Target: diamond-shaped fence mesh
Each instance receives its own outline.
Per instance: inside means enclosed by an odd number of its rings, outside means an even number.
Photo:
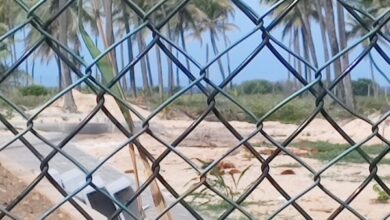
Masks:
[[[164,0],[156,1],[150,7],[143,7],[148,1],[123,0],[118,3],[132,18],[131,30],[113,42],[109,36],[116,33],[107,33],[103,52],[90,50],[92,58],[88,60],[85,54],[77,54],[74,48],[81,47],[86,51],[88,37],[79,35],[68,44],[64,45],[63,36],[72,28],[83,31],[79,26],[84,26],[90,33],[95,23],[79,24],[77,18],[71,21],[64,19],[66,12],[76,17],[96,15],[95,20],[103,20],[104,5],[112,1],[62,1],[46,0],[38,1],[6,0],[3,5],[13,5],[18,8],[18,15],[7,19],[18,19],[17,25],[5,28],[0,40],[0,47],[27,27],[32,30],[33,39],[27,48],[19,48],[22,52],[0,71],[0,97],[4,106],[20,118],[18,123],[8,117],[6,112],[0,112],[0,120],[8,133],[2,139],[0,149],[3,160],[1,164],[6,167],[6,161],[24,161],[28,166],[19,166],[24,173],[29,172],[28,183],[14,192],[4,191],[2,195],[10,194],[12,198],[0,205],[0,218],[20,219],[27,202],[30,213],[39,213],[38,218],[68,218],[65,210],[70,210],[76,216],[92,219],[102,216],[112,219],[181,219],[185,218],[206,219],[264,219],[295,218],[300,219],[335,218],[387,218],[390,213],[390,204],[375,204],[365,192],[372,189],[373,182],[379,195],[385,198],[390,196],[389,181],[380,173],[389,166],[378,166],[389,157],[390,143],[380,128],[385,129],[389,112],[374,120],[356,111],[339,94],[351,73],[365,58],[380,59],[383,64],[381,75],[389,84],[390,61],[388,45],[390,41],[389,29],[390,11],[385,9],[374,16],[355,5],[353,1],[329,1],[340,8],[360,26],[361,36],[341,50],[334,51],[322,66],[300,56],[274,34],[276,28],[288,25],[291,14],[298,13],[299,18],[293,25],[303,26],[303,32],[308,29],[303,7],[309,2],[301,0],[264,1],[270,3],[266,11],[259,12],[242,0],[220,1],[229,3],[247,19],[245,25],[253,26],[253,30],[228,45],[204,65],[199,63],[178,41],[172,39],[166,29],[175,22],[181,22],[176,15],[189,16],[201,13],[190,6],[195,2],[207,5],[210,1],[183,0],[179,1]],[[228,89],[232,81],[266,49],[299,85],[297,89],[260,116],[239,101]],[[136,65],[145,65],[145,58],[155,49],[183,75],[188,83],[172,93],[150,113],[143,114],[142,110],[129,103],[120,91],[119,84]],[[73,84],[66,85],[66,77],[62,79],[65,87],[32,112],[14,103],[5,90],[12,85],[24,63],[43,51],[56,58],[59,65],[66,65],[73,75]],[[322,118],[347,147],[330,160],[320,164],[312,161],[307,161],[305,156],[290,147],[318,117]],[[48,124],[39,121],[41,115],[60,100],[67,100],[69,93],[81,87],[85,88],[94,99],[90,111],[68,128],[65,120]],[[122,142],[95,157],[82,153],[72,143],[88,126],[97,129],[99,125],[92,121],[99,115],[104,115],[104,123],[113,125]],[[292,131],[281,140],[269,132],[265,123],[272,115],[303,95],[311,98],[313,109],[293,130],[287,125],[281,128]],[[173,104],[189,92],[204,96],[204,110],[178,132],[172,124],[160,128],[152,122],[168,109],[175,108]],[[188,156],[180,149],[195,131],[205,129],[202,125],[211,114],[219,126],[205,131],[209,137],[214,135],[213,129],[224,129],[226,136],[212,137],[218,139],[234,139],[219,151],[203,150],[202,155],[210,153],[213,160]],[[366,166],[360,166],[356,173],[347,173],[343,175],[361,175],[361,179],[349,185],[341,182],[338,190],[328,188],[327,172],[351,155],[358,157]],[[218,66],[221,58],[230,52],[231,58],[235,59],[233,51],[243,42],[252,37],[257,40],[237,67],[227,71],[221,82],[212,78],[213,66]],[[346,112],[369,125],[365,131],[364,137],[355,138],[327,108],[326,102],[332,102]],[[113,70],[110,64],[122,43],[131,40],[137,43],[136,37],[142,32],[146,36],[142,46],[120,70]],[[256,123],[250,132],[242,133],[238,127],[225,116],[217,99],[221,97]],[[281,155],[300,169],[306,178],[294,182],[295,175],[280,178],[273,165]],[[254,162],[250,166],[244,158],[237,163],[247,165],[246,169],[239,170],[225,159],[241,151]],[[114,160],[133,165],[133,169],[125,174],[110,168]],[[37,188],[50,190],[48,197],[53,197],[51,205],[43,206],[44,199],[34,194]],[[380,149],[374,154],[368,153],[362,148],[373,139],[380,140]],[[331,83],[325,81],[325,72],[338,62],[342,64]],[[260,136],[269,146],[269,154],[262,153],[252,141]],[[347,64],[342,59],[358,46],[364,44],[363,50]],[[293,62],[301,62],[306,70],[314,73],[310,81]],[[356,200],[363,200],[372,212],[364,212],[354,204]],[[101,72],[117,72],[111,78],[95,75],[96,68]],[[237,192],[233,186],[242,178],[246,187]],[[95,27],[102,32],[110,24],[106,19]],[[86,145],[103,144],[107,141],[95,137],[96,141],[85,142]],[[176,132],[172,141],[162,137],[162,133]],[[180,166],[186,166],[186,172],[193,172],[188,178],[179,172]],[[336,172],[341,173],[349,168],[349,164],[338,166]],[[62,131],[62,135],[48,135],[51,128]],[[135,180],[136,184],[130,183],[136,175],[144,175],[144,180]],[[177,173],[174,180],[165,177],[167,172]],[[121,156],[123,151],[130,151],[130,156]],[[175,181],[184,183],[179,190]],[[318,3],[325,8],[328,0]],[[66,22],[69,29],[60,30]],[[326,16],[325,20],[337,19],[338,15],[333,18]],[[247,170],[251,170],[250,178],[245,175]],[[314,193],[314,199],[304,202]],[[231,175],[232,181],[226,179],[226,175]],[[130,187],[121,189],[121,183]],[[325,200],[329,201],[330,208],[326,207]],[[157,151],[150,147],[161,146]],[[341,39],[337,47],[343,47]],[[122,30],[129,28],[124,26],[117,29]],[[112,13],[121,13],[119,8]],[[286,54],[296,60],[287,59]],[[218,20],[218,10],[214,18]],[[114,109],[118,104],[121,109]]]

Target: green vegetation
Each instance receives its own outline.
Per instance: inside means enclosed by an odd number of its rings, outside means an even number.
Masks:
[[[299,142],[301,143],[292,144],[293,147],[295,147],[306,150],[310,153],[308,157],[316,159],[323,161],[329,161],[335,158],[347,150],[350,146],[343,144],[333,144],[326,142]],[[371,146],[364,146],[360,148],[372,158],[378,155],[384,150],[385,146],[383,145],[375,145]],[[341,162],[358,163],[364,163],[366,162],[362,156],[355,150],[342,159]],[[383,164],[390,164],[390,158],[383,158],[380,163]]]
[[[272,167],[276,168],[280,167],[285,168],[299,168],[303,166],[298,163],[287,163],[285,164],[279,164],[275,166]]]
[[[38,85],[34,85],[26,87],[20,89],[20,91],[23,96],[44,96],[48,95],[48,91],[44,86]]]
[[[377,193],[377,201],[381,203],[388,203],[386,202],[390,201],[390,195],[385,192],[378,184],[374,184],[373,187],[373,191]]]
[[[237,85],[233,89],[229,90],[230,95],[250,111],[258,118],[263,116],[276,105],[289,96],[282,89],[281,83],[275,83],[261,80],[251,82],[247,82]],[[298,123],[305,119],[315,108],[315,101],[312,96],[303,94],[276,111],[265,120],[278,121],[285,123]],[[44,103],[50,96],[56,92],[55,89],[49,88],[39,85],[33,85],[26,87],[22,87],[17,90],[8,90],[7,95],[16,105],[28,108],[34,108]],[[198,93],[190,95],[184,95],[179,98],[169,106],[164,109],[164,115],[169,115],[170,118],[174,118],[177,113],[184,113],[194,119],[207,109],[207,98],[202,94]],[[225,118],[229,120],[245,121],[253,123],[256,121],[224,96],[218,95],[216,98],[216,106]],[[376,97],[356,96],[356,111],[366,115],[374,113],[382,113],[388,111],[388,103],[384,101],[385,96]],[[129,97],[132,102],[154,109],[163,103],[157,91],[153,91],[150,96],[140,96],[136,98]],[[334,117],[338,119],[347,119],[352,116],[340,107],[334,103],[327,101],[324,108]],[[206,118],[206,120],[213,121],[218,120],[212,112]],[[87,87],[82,87],[82,92],[89,93],[92,91]],[[0,103],[0,107],[5,105]]]
[[[354,94],[360,96],[369,96],[372,94],[374,94],[374,88],[379,87],[380,86],[373,82],[369,79],[359,79],[357,80],[352,81],[352,86]]]
[[[227,162],[219,162],[210,172],[208,178],[208,183],[215,189],[222,193],[223,195],[232,200],[237,200],[242,193],[246,191],[245,189],[241,190],[239,188],[242,178],[249,169],[250,169],[251,165],[242,170],[238,170],[234,164]],[[215,194],[209,190],[206,187],[199,191],[200,192],[195,192],[189,195],[190,200],[190,204],[197,208],[199,211],[204,212],[212,217],[218,217],[213,215],[215,215],[231,207],[229,203],[222,199],[216,199]],[[213,161],[204,161],[196,158],[201,164],[201,169],[206,169]],[[245,206],[250,204],[249,202],[245,202],[240,205]],[[198,180],[198,177],[194,178],[189,183],[194,180]],[[231,184],[227,181],[234,182]]]
[[[22,109],[26,110],[35,108],[42,105],[43,104],[50,99],[51,96],[48,95],[44,96],[23,96],[18,93],[7,97],[14,103],[14,104]],[[0,109],[4,109],[9,110],[11,107],[7,105],[4,101],[0,100]]]
[[[365,96],[359,96],[357,97],[356,98],[357,107],[356,111],[359,112],[367,114],[378,112],[383,113],[384,113],[390,110],[389,109],[390,103],[386,101],[386,97],[384,96],[380,96],[376,98]]]
[[[247,95],[254,94],[261,94],[280,93],[282,90],[282,85],[279,83],[275,83],[265,80],[253,80],[249,81],[246,81],[239,85],[235,88],[238,92],[238,94],[243,94]]]
[[[270,116],[267,120],[278,121],[285,123],[299,123],[315,110],[315,101],[312,96],[304,95],[296,98]],[[258,119],[287,97],[284,93],[269,94],[239,94],[234,90],[230,93],[235,99],[253,113]],[[170,109],[183,112],[190,117],[195,118],[204,112],[207,108],[207,98],[201,94],[195,94],[191,95],[185,95],[181,97],[169,106]],[[216,106],[225,118],[229,120],[234,120],[251,122],[255,122],[251,117],[229,100],[221,95],[216,96]],[[384,102],[380,97],[376,98],[363,96],[358,96],[356,99],[357,112],[367,115],[377,112],[382,113],[388,111],[388,103]],[[340,107],[334,103],[327,101],[325,107],[330,114],[337,119],[347,119],[352,116]],[[132,101],[148,106],[153,110],[162,103],[157,94],[148,99],[138,100],[133,99]],[[212,112],[205,118],[211,122],[217,120]],[[238,88],[242,88],[239,84]]]
[[[314,108],[314,100],[307,98],[298,98],[276,112],[270,116],[269,120],[279,121],[287,123],[294,123],[299,121],[306,117]],[[252,94],[250,95],[240,95],[236,97],[237,100],[259,118],[269,111],[274,106],[278,104],[285,97],[281,94],[274,95],[270,94]],[[205,111],[207,107],[207,99],[204,95],[198,94],[186,95],[181,97],[170,106],[171,109],[175,109],[179,111],[184,112],[189,116],[193,118],[197,117]],[[251,117],[225,97],[218,96],[216,99],[216,106],[226,119],[242,121],[255,122]],[[143,103],[154,109],[162,102],[156,97],[147,100],[147,103]],[[210,121],[214,121],[218,119],[211,112],[206,119]]]

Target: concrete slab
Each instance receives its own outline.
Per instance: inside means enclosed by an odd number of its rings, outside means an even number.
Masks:
[[[7,158],[17,165],[26,173],[32,174],[36,176],[40,171],[40,161],[36,158],[33,155],[21,142],[17,141],[1,152],[0,155]],[[95,158],[82,151],[72,144],[68,144],[64,149],[64,151],[77,160],[79,164],[80,164],[89,171],[95,168],[100,162]],[[70,170],[77,168],[77,166],[67,158],[61,154],[57,154],[53,159],[48,162],[51,169],[55,169],[59,174],[64,173]],[[126,175],[121,173],[113,167],[104,165],[93,176],[98,176],[107,182],[113,181],[124,177]],[[31,134],[26,134],[25,137],[42,155],[48,155],[53,149],[41,141]],[[145,190],[147,191],[141,195],[145,206],[151,207],[146,210],[146,216],[156,216],[157,213],[154,207],[151,195],[149,190]],[[174,207],[171,212],[175,219],[190,219],[194,218],[180,204]],[[46,133],[45,137],[49,139],[52,143],[57,144],[64,138],[64,135],[60,133]],[[4,145],[6,140],[10,140],[11,136],[10,134],[8,137],[0,138],[0,146]],[[136,187],[135,182],[128,176],[125,177],[128,178],[133,189]],[[168,204],[175,200],[172,196],[167,198]]]

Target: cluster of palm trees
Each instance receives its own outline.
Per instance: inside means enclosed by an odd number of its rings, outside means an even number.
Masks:
[[[233,7],[229,0],[191,0],[161,30],[168,39],[175,42],[182,47],[185,52],[187,50],[186,39],[189,35],[201,40],[204,33],[209,32],[210,41],[215,55],[219,53],[217,39],[221,34],[227,42],[226,32],[232,26],[227,22],[229,17],[233,12]],[[85,0],[83,4],[83,21],[88,27],[92,35],[96,36],[96,44],[107,48],[119,39],[133,30],[143,22],[141,18],[134,13],[123,0]],[[76,0],[48,27],[48,32],[62,44],[72,49],[74,53],[83,55],[78,28],[78,1]],[[133,60],[135,52],[144,51],[149,33],[145,29],[119,46],[121,55],[117,56],[117,50],[113,50],[109,55],[110,60],[114,65],[114,71],[118,73],[119,65],[124,65],[125,56],[129,61]],[[36,57],[40,57],[42,62],[48,62],[54,59],[57,61],[59,75],[58,88],[63,89],[72,83],[71,71],[64,61],[53,52],[49,43],[45,43],[34,52],[34,63]],[[1,5],[0,18],[0,36],[15,26],[18,20],[8,19],[15,16],[9,15],[26,14],[15,0],[4,0]],[[154,86],[153,74],[151,69],[150,54],[146,54],[144,58],[140,60],[140,70],[142,77],[142,90],[146,95],[150,95]],[[50,0],[42,4],[35,12],[43,20],[50,18],[58,12],[69,1],[57,0]],[[168,1],[154,12],[150,19],[154,23],[164,19],[168,14],[180,1]],[[168,79],[167,89],[169,94],[173,94],[175,87],[180,86],[180,77],[174,75],[174,63],[167,57]],[[138,94],[134,67],[129,70],[128,76],[124,77],[121,82],[124,89],[134,96]],[[165,91],[163,76],[162,53],[160,48],[156,46],[155,51],[158,67],[159,92],[161,97]],[[33,28],[26,28],[22,30],[28,34],[24,37],[26,48],[30,47],[43,35]],[[13,63],[17,59],[14,35],[8,41],[8,45],[0,45],[0,52],[10,51],[11,59],[9,63]],[[145,13],[161,1],[155,0],[133,0]],[[65,95],[65,108],[71,111],[75,111],[76,107],[71,93]],[[223,64],[219,61],[219,67],[222,77],[226,75]],[[24,3],[29,7],[37,3],[37,0],[29,0]],[[190,61],[186,60],[187,69],[191,69]],[[30,72],[28,68],[28,61],[26,61],[26,72]],[[169,50],[173,51],[172,46],[168,46]],[[97,79],[102,78],[96,73]],[[23,16],[17,16],[24,20]],[[8,9],[12,8],[12,12]]]
[[[348,46],[348,40],[368,33],[362,26],[348,16],[339,2],[330,0],[300,0],[283,21],[283,37],[289,37],[289,48],[318,68],[320,62],[319,51],[323,50],[323,59],[327,61]],[[186,51],[188,47],[186,39],[190,37],[201,41],[206,35],[211,45],[211,50],[216,56],[220,51],[218,40],[222,41],[226,47],[229,42],[229,30],[238,29],[231,21],[235,13],[234,4],[229,0],[191,0],[160,30],[165,36]],[[128,7],[128,1],[120,0],[83,0],[82,22],[96,39],[96,44],[102,47],[107,48],[120,38],[129,33],[143,22],[141,18]],[[180,86],[180,79],[171,59],[164,60],[160,49],[157,45],[153,54],[149,53],[140,60],[140,73],[136,73],[136,69],[131,68],[126,76],[122,78],[121,83],[125,91],[134,96],[138,93],[136,79],[136,75],[142,74],[142,90],[145,95],[150,95],[155,86],[151,66],[151,55],[155,55],[157,60],[158,84],[157,88],[161,97],[166,93],[172,94],[176,88]],[[78,30],[78,0],[74,1],[49,27],[48,32],[61,43],[72,49],[76,55],[84,56]],[[113,71],[116,72],[124,66],[125,60],[133,60],[135,53],[145,50],[147,40],[151,34],[144,29],[121,44],[117,50],[113,50],[108,56],[113,65]],[[39,47],[34,53],[34,59],[31,66],[26,60],[26,72],[30,72],[33,79],[35,58],[40,57],[42,61],[57,60],[59,75],[58,87],[62,89],[72,84],[71,69],[53,51],[48,42]],[[15,27],[19,19],[25,19],[26,12],[13,0],[2,0],[0,7],[0,36]],[[381,14],[385,8],[390,7],[390,0],[357,0],[347,2],[361,8],[375,16]],[[0,44],[0,62],[5,66],[8,59],[12,64],[16,59],[16,34]],[[67,4],[66,0],[48,0],[37,9],[35,13],[45,21]],[[344,55],[333,63],[332,67],[325,70],[325,81],[329,85],[332,79],[337,78],[350,63],[348,55]],[[354,107],[350,74],[336,88],[336,94],[345,101],[346,105]],[[171,0],[161,5],[150,17],[151,22],[156,24],[163,20],[181,1]],[[40,33],[33,28],[25,27],[23,31],[26,48],[31,47],[41,37]],[[229,53],[217,61],[219,71],[223,80],[231,72],[230,65],[230,58]],[[295,59],[291,63],[308,81],[312,80],[313,72]],[[148,11],[160,2],[160,0],[132,0],[141,10]],[[71,111],[75,111],[76,107],[71,93],[65,95],[65,108]],[[314,35],[312,28],[316,25],[320,27],[322,44],[318,44],[318,37]],[[278,0],[258,0],[262,6],[276,4]],[[28,8],[37,3],[37,0],[29,0],[24,3]],[[186,67],[191,71],[191,65],[188,59],[184,59]],[[290,4],[293,0],[286,0],[279,8]],[[168,49],[173,53],[179,54],[175,49],[168,45]],[[206,57],[210,56],[207,42]],[[96,69],[96,78],[100,81],[98,72]],[[164,81],[164,67],[167,77]],[[275,10],[274,17],[279,13]],[[163,85],[166,80],[168,85]]]
[[[340,2],[329,0],[301,0],[284,19],[283,30],[283,37],[289,37],[289,48],[296,54],[302,57],[316,67],[319,65],[319,50],[322,49],[324,62],[335,56],[344,49],[348,47],[348,41],[358,37],[362,37],[369,32],[357,21],[350,16],[346,16],[344,8]],[[384,0],[356,0],[354,1],[343,1],[374,16],[378,16],[390,7],[390,1]],[[348,52],[339,59],[336,59],[333,65],[333,72],[330,66],[324,70],[325,84],[330,85],[332,79],[337,78],[346,69],[350,62]],[[354,99],[352,89],[351,74],[348,74],[335,89],[336,94],[349,107],[354,108]],[[303,74],[307,81],[311,81],[312,74],[306,65],[304,70],[303,64],[294,58],[293,64],[298,71]],[[318,45],[319,36],[314,35],[312,28],[315,23],[320,27],[321,36],[322,43]],[[370,28],[375,22],[362,15],[362,17]],[[274,4],[279,1],[273,0],[260,0],[261,3],[270,4]],[[374,84],[376,84],[374,74],[372,73],[372,79]],[[285,4],[291,4],[292,1],[285,1]],[[363,45],[368,46],[368,39]],[[388,33],[388,27],[385,28]],[[323,48],[317,48],[319,45]]]

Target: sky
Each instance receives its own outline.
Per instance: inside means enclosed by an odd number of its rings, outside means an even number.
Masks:
[[[266,47],[242,70],[242,72],[234,79],[234,83],[238,84],[244,81],[256,79],[263,79],[273,81],[283,81],[287,79],[287,70]],[[245,60],[262,41],[261,32],[257,31],[231,50],[229,54],[231,62],[231,70],[233,70]],[[202,43],[193,37],[190,32],[187,32],[185,37],[187,45],[187,51],[196,61],[202,65],[206,65],[206,48],[209,44],[209,60],[212,60],[215,56],[211,47],[208,33],[202,34]],[[42,62],[38,59],[35,65],[35,82],[48,86],[56,86],[58,81],[58,69],[54,58],[48,62]],[[252,31],[256,27],[236,6],[234,16],[230,17],[229,22],[237,26],[233,30],[227,33],[230,43],[233,44]],[[365,78],[370,78],[370,67],[368,59],[364,59],[351,73],[352,79]],[[313,27],[313,34],[320,66],[323,66],[324,62],[322,46],[319,25],[315,24]],[[154,84],[157,85],[157,66],[155,48],[153,47],[149,53]],[[215,62],[209,67],[210,78],[216,83],[221,82],[221,77],[217,62]],[[262,15],[268,10],[270,6],[260,5],[258,1],[250,0],[246,0],[246,3],[255,10],[258,14]],[[280,24],[271,31],[272,36],[282,41],[285,46],[289,47],[289,36],[282,40],[282,32],[283,24]],[[388,73],[390,69],[383,59],[374,51],[374,57],[381,68]],[[16,35],[20,40],[17,46],[19,58],[24,51],[23,36],[21,32]],[[142,83],[140,67],[138,63],[135,67],[137,85],[141,87]],[[361,46],[357,46],[350,54],[350,62],[361,53],[363,49]],[[222,35],[220,35],[217,40],[218,47],[220,53],[226,47]],[[92,59],[83,46],[81,55],[87,63],[91,63]],[[166,63],[167,62],[163,62],[164,76],[164,81],[166,86],[168,69]],[[180,70],[179,75],[180,82],[184,84],[189,80]],[[389,86],[379,74],[375,73],[376,78],[380,84]],[[288,60],[288,53],[276,45],[276,47],[286,60]],[[193,65],[191,65],[191,71],[195,76],[199,76],[199,70]],[[224,55],[221,59],[224,64],[225,72],[227,72],[226,57]],[[269,24],[272,20],[272,15],[265,18],[265,24]],[[32,58],[28,58],[29,69],[33,68],[31,67]],[[26,67],[26,61],[19,67],[23,69]],[[152,39],[151,34],[145,41],[150,42]],[[181,55],[180,60],[185,65],[185,60]],[[389,47],[383,47],[386,52],[389,52]],[[124,64],[128,64],[129,61],[125,57]],[[357,39],[349,42],[349,44],[353,44]],[[127,53],[126,46],[124,44],[124,52]],[[135,53],[138,53],[136,46],[134,46]],[[101,41],[98,45],[103,48]],[[120,52],[119,46],[116,51]],[[164,53],[162,59],[165,60]],[[119,67],[121,70],[121,63]]]

